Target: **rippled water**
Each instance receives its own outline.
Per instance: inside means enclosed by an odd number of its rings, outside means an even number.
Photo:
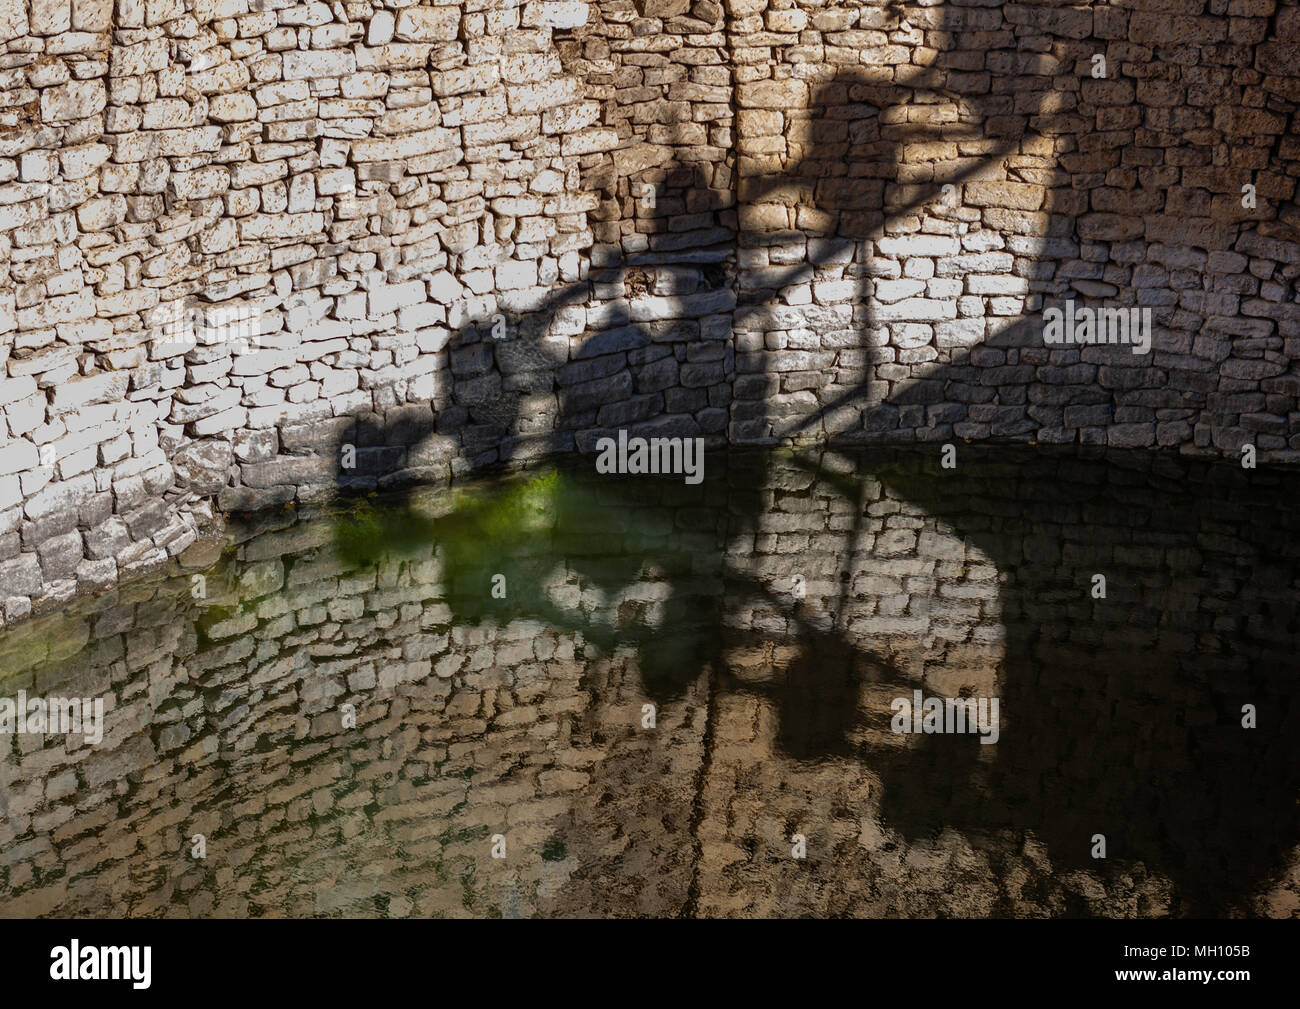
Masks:
[[[188,568],[19,627],[0,638],[0,698],[104,698],[103,740],[92,746],[80,735],[0,734],[0,912],[7,915],[384,916],[667,915],[1300,915],[1296,669],[1300,477],[1161,456],[961,447],[956,470],[918,452],[737,453],[709,458],[701,486],[670,478],[596,476],[590,458],[461,489],[350,500],[325,513],[263,515],[233,531],[230,545],[191,552]],[[997,698],[998,734],[898,732],[894,701]]]

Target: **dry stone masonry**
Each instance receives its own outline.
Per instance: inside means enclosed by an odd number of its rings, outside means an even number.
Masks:
[[[226,515],[411,480],[445,480],[485,467],[593,445],[616,429],[727,441],[1009,439],[1155,448],[1233,456],[1248,442],[1264,461],[1293,462],[1300,447],[1299,130],[1300,6],[1273,0],[1119,0],[1101,4],[767,0],[418,0],[0,0],[0,613],[6,626],[169,562]],[[1152,350],[1043,345],[1042,311],[1065,301],[1152,309]]]

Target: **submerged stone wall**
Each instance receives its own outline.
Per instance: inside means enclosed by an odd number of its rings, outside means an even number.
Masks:
[[[1300,448],[1296,102],[1300,100],[1300,6],[1268,0],[1128,0],[1100,5],[670,0],[295,3],[281,0],[0,0],[0,616],[9,624],[178,557],[217,516],[410,480],[445,480],[485,466],[578,448],[617,428],[739,442],[816,438],[940,441],[990,438],[1156,447],[1233,456],[1248,441],[1265,461],[1292,462]],[[1152,309],[1152,349],[1044,346],[1041,311],[1065,300]]]

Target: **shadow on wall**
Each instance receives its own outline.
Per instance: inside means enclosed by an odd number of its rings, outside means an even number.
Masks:
[[[819,360],[809,398],[802,374],[787,384],[777,348],[737,355],[737,376],[753,376],[763,395],[732,405],[733,435],[756,442],[812,434],[852,440],[943,441],[968,437],[1153,446],[1187,442],[1232,452],[1246,439],[1283,449],[1291,430],[1264,423],[1264,412],[1297,415],[1283,339],[1262,300],[1246,312],[1233,284],[1250,262],[1277,305],[1294,284],[1300,257],[1283,224],[1259,229],[1293,193],[1278,148],[1294,120],[1294,99],[1270,96],[1272,134],[1237,135],[1239,161],[1195,139],[1217,116],[1212,107],[1134,106],[1134,81],[1088,77],[1089,43],[1063,21],[1080,13],[1043,5],[1044,32],[1020,34],[986,91],[955,54],[995,48],[1001,11],[947,6],[939,15],[952,47],[898,80],[858,68],[817,86],[804,116],[792,119],[788,158],[775,173],[741,169],[741,250],[805,244],[805,262],[756,272],[738,269],[734,332],[789,331],[806,310],[783,295],[828,267],[857,285],[854,299],[814,327]],[[1195,485],[1219,483],[1245,510],[1278,492],[1251,473],[1207,467],[1166,478],[1160,460],[1096,459],[1062,470],[1054,532],[1043,536],[1014,497],[1019,450],[963,451],[956,475],[901,465],[878,472],[888,485],[991,556],[1004,576],[1000,617],[1008,635],[1001,677],[1007,728],[990,763],[975,739],[928,737],[900,752],[859,753],[849,741],[864,677],[915,687],[837,620],[793,617],[799,653],[781,686],[781,746],[795,760],[859,756],[884,777],[886,825],[918,840],[951,826],[975,836],[1038,837],[1057,866],[1094,870],[1092,835],[1106,834],[1114,874],[1140,864],[1175,881],[1177,914],[1224,913],[1279,873],[1298,838],[1295,678],[1298,533],[1251,525],[1224,532],[1222,510]],[[421,408],[357,428],[358,467],[339,473],[341,490],[368,490],[419,477],[422,459],[458,465],[463,474],[575,447],[588,451],[601,428],[696,436],[691,419],[637,415],[677,378],[678,353],[651,328],[633,321],[572,343],[545,337],[559,309],[588,300],[586,284],[559,291],[540,311],[507,321],[508,339],[493,340],[491,319],[463,329],[452,343],[437,413]],[[594,635],[603,648],[630,641],[641,650],[650,695],[667,700],[708,669],[718,677],[723,612],[696,579],[716,575],[734,597],[770,598],[767,588],[737,575],[716,547],[683,564],[680,547],[658,540],[637,546],[624,570],[589,566],[583,574],[607,592],[629,583],[647,562],[667,570],[680,634],[658,667],[648,633]],[[1156,326],[1150,358],[1121,347],[1045,348],[1032,296],[1152,307]],[[481,539],[459,567],[474,578],[510,563],[511,535],[483,539],[484,515],[459,515],[419,525],[400,498],[385,521],[452,543]],[[609,535],[599,495],[641,500],[635,481],[593,487],[589,478],[541,505],[576,537]],[[726,502],[728,539],[763,531],[767,462],[759,462],[746,492]],[[977,315],[933,319],[932,279],[955,281],[983,303]],[[1104,609],[1087,596],[1087,578],[1120,567],[1132,577]],[[963,243],[959,225],[994,221],[1011,245]],[[896,275],[877,251],[895,261],[938,260],[942,277]],[[753,228],[762,205],[787,207],[793,227]],[[968,273],[1011,278],[985,295],[964,286]],[[1189,151],[1180,187],[1164,166],[1164,150]],[[1240,185],[1261,180],[1259,211],[1240,208]],[[1239,728],[1244,703],[1269,713],[1251,732]],[[1154,54],[1138,80],[1159,80],[1171,64]],[[567,627],[580,616],[544,606],[535,615]],[[1275,585],[1276,599],[1238,595],[1244,583]],[[1060,78],[1080,82],[1072,103],[1060,103]],[[916,165],[903,156],[929,144],[935,156]],[[1136,108],[1107,129],[1107,108]],[[934,339],[913,345],[916,326],[932,327]],[[933,9],[893,6],[896,20]],[[956,185],[960,199],[944,207],[943,185]],[[524,585],[545,573],[515,566]],[[859,510],[846,545],[867,526]]]
[[[729,340],[712,341],[685,326],[634,320],[631,300],[605,307],[606,328],[573,339],[548,335],[561,309],[590,301],[589,282],[560,289],[537,311],[508,320],[506,340],[493,340],[493,320],[478,320],[455,333],[433,419],[422,406],[398,411],[386,431],[363,421],[356,437],[368,461],[341,483],[370,489],[431,462],[466,472],[559,450],[591,451],[596,436],[623,427],[720,440],[720,433],[678,404],[687,368],[707,368],[736,389],[727,440],[754,444],[810,436],[872,441],[1021,440],[1141,447],[1184,445],[1235,453],[1247,440],[1266,450],[1287,450],[1300,409],[1300,385],[1284,342],[1300,335],[1295,299],[1300,270],[1295,181],[1286,171],[1296,98],[1232,84],[1241,65],[1277,72],[1270,43],[1213,50],[1221,64],[1190,73],[1177,62],[1181,51],[1126,42],[1167,18],[1141,0],[1130,10],[1093,13],[1053,3],[1018,8],[1015,16],[987,7],[863,6],[872,28],[941,43],[931,66],[842,67],[810,88],[808,107],[783,113],[782,156],[741,156],[738,167],[740,219],[735,251],[803,250],[760,269],[743,256],[729,279],[716,267],[702,271],[708,287],[736,289]],[[1045,346],[1041,310],[1069,299],[1081,309],[1115,306],[1152,310],[1152,353],[1135,355],[1131,346]],[[841,301],[806,303],[812,279],[855,292]],[[606,266],[634,295],[640,256]],[[1110,59],[1106,78],[1091,77],[1097,48]],[[1258,185],[1258,207],[1241,207],[1241,186]],[[1233,100],[1265,101],[1266,110],[1218,108]],[[772,126],[741,124],[740,139]],[[422,440],[432,432],[444,437],[435,451]],[[1178,92],[1198,103],[1170,106]]]
[[[878,27],[936,33],[944,40],[931,66],[839,68],[832,80],[811,85],[808,110],[785,114],[784,157],[742,159],[740,167],[741,249],[807,247],[806,266],[740,270],[736,331],[819,330],[811,345],[785,334],[788,348],[812,346],[820,374],[803,373],[768,342],[759,368],[738,359],[738,372],[758,371],[759,403],[738,389],[733,415],[748,441],[804,435],[910,441],[993,438],[1142,447],[1182,445],[1234,453],[1247,441],[1272,451],[1292,448],[1300,386],[1286,342],[1300,335],[1296,288],[1300,272],[1300,211],[1295,202],[1296,83],[1284,55],[1300,55],[1296,41],[1214,46],[1227,21],[1174,19],[1155,3],[1137,0],[1125,10],[1080,11],[1055,2],[1018,8],[1013,15],[987,7],[920,8],[897,3],[877,12]],[[1108,305],[1151,309],[1154,333],[1149,357],[1126,346],[1046,347],[1041,312],[1071,299],[1079,309]],[[857,281],[850,323],[842,306],[804,305],[804,322],[788,290],[814,278]],[[1185,21],[1206,33],[1195,73],[1184,66],[1188,46],[1159,45],[1186,29]],[[1300,20],[1295,5],[1279,7],[1268,27],[1275,34],[1284,11],[1294,35]],[[1106,78],[1092,77],[1097,52],[1109,60]],[[1257,187],[1255,208],[1241,205],[1246,183]]]

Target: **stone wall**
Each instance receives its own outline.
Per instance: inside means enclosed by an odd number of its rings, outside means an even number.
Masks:
[[[1300,54],[1300,7],[1268,1],[1132,0],[1103,4],[784,5],[784,11],[755,0],[732,25],[737,79],[741,302],[736,328],[735,433],[759,438],[802,432],[909,440],[1009,438],[1236,453],[1245,442],[1280,462],[1297,459],[1300,236],[1296,55]],[[1046,347],[1041,311],[1065,301],[1152,309],[1153,353],[1135,356],[1128,347]],[[1251,210],[1242,204],[1247,183],[1257,191]]]
[[[618,427],[741,442],[820,438],[938,441],[991,438],[1166,448],[1232,456],[1249,441],[1266,461],[1291,462],[1299,450],[1296,156],[1300,7],[1271,0],[1126,0],[1106,5],[668,0],[295,3],[277,0],[0,0],[0,612],[6,625],[167,562],[222,515],[414,480],[437,480],[578,447]],[[1043,346],[1040,312],[1064,299],[1152,308],[1154,351]]]
[[[398,543],[407,515],[384,526],[385,555],[360,564],[349,556],[348,520],[268,517],[219,563],[195,559],[207,591],[196,600],[191,578],[138,582],[69,615],[31,621],[0,643],[0,696],[107,697],[103,742],[88,746],[77,736],[0,735],[0,914],[20,916],[593,915],[1144,916],[1300,913],[1297,730],[1293,691],[1300,561],[1293,479],[1261,483],[1217,468],[1138,458],[1085,461],[1056,450],[963,450],[957,472],[889,457],[734,458],[706,485],[567,477],[568,494],[599,503],[599,527],[580,509],[552,508],[528,530],[474,540],[475,565],[462,567],[455,533]],[[917,689],[936,697],[1001,697],[1000,738],[894,734],[890,702]],[[449,515],[447,501],[415,499],[412,515]],[[507,572],[506,597],[489,596],[491,572]],[[1258,728],[1241,727],[1241,703],[1256,706]],[[1107,859],[1090,857],[1096,832],[1108,838]],[[793,834],[807,838],[807,859],[791,858]],[[494,834],[506,836],[506,859],[491,857]],[[1091,592],[1095,572],[1108,577],[1104,600]]]

